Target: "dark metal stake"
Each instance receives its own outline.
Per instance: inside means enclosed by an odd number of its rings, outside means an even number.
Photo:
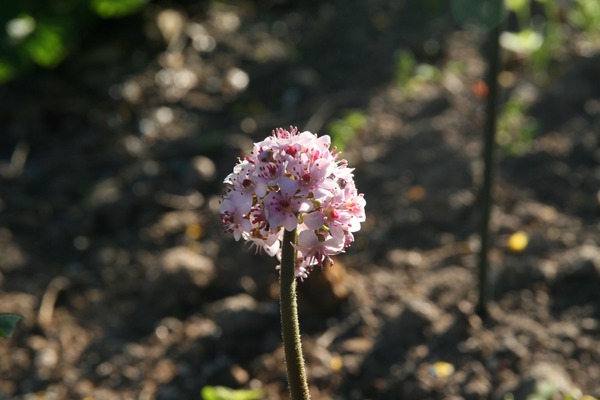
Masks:
[[[476,311],[481,318],[486,318],[488,310],[489,288],[488,276],[489,264],[488,259],[489,237],[489,227],[491,204],[491,192],[493,180],[494,154],[497,114],[497,104],[499,61],[499,37],[503,24],[499,24],[489,32],[489,61],[487,78],[488,92],[486,107],[486,121],[484,133],[485,137],[484,148],[484,166],[483,185],[481,193],[481,218],[480,233],[479,276],[479,297]],[[495,0],[494,3],[500,20],[503,0]]]

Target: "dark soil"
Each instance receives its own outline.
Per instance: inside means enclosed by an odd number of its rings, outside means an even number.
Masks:
[[[600,396],[600,150],[600,58],[579,54],[573,37],[542,86],[521,58],[507,56],[502,100],[523,95],[531,105],[524,110],[537,124],[537,134],[519,155],[499,149],[493,197],[491,263],[492,292],[489,317],[483,320],[475,314],[482,137],[485,103],[471,88],[485,73],[483,32],[460,30],[446,13],[427,2],[302,2],[243,2],[231,6],[218,2],[149,5],[142,15],[102,24],[58,70],[33,72],[0,88],[0,312],[16,312],[26,317],[11,340],[0,341],[0,399],[198,399],[204,385],[262,389],[268,399],[287,398],[279,324],[276,261],[253,253],[222,232],[218,213],[221,182],[244,152],[278,126],[294,126],[325,134],[330,121],[356,109],[364,112],[368,122],[347,145],[345,155],[354,167],[358,187],[367,200],[367,219],[352,248],[329,269],[314,272],[300,287],[301,330],[313,399],[503,399],[509,393],[522,400],[548,382],[561,394]],[[395,61],[400,51],[413,51],[419,63],[429,63],[442,71],[438,79],[402,86],[395,82]],[[530,243],[522,253],[511,252],[506,240],[517,230],[527,233]]]

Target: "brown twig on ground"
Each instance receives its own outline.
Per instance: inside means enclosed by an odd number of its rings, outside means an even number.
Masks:
[[[66,277],[59,276],[52,279],[48,285],[44,294],[42,297],[38,314],[38,322],[40,326],[47,327],[51,323],[55,307],[56,301],[60,292],[69,286],[70,282]]]

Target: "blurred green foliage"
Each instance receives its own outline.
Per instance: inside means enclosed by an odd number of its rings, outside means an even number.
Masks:
[[[498,119],[497,143],[507,155],[518,156],[524,154],[530,149],[538,127],[536,120],[526,115],[527,102],[516,98],[511,98],[506,103]]]
[[[504,0],[506,9],[516,15],[517,28],[514,32],[506,31],[501,34],[501,44],[504,48],[518,54],[530,62],[526,64],[538,82],[542,82],[548,78],[548,66],[550,62],[557,53],[565,44],[572,33],[580,33],[584,39],[598,49],[600,41],[600,0],[576,0],[566,3],[549,0]],[[534,3],[540,8],[541,12],[531,15]]]
[[[551,0],[504,0],[505,8],[516,17],[516,30],[501,32],[500,43],[503,48],[517,55],[526,71],[530,73],[535,83],[543,85],[549,83],[553,75],[561,74],[557,63],[551,64],[552,60],[560,59],[561,50],[569,40],[569,35],[576,33],[598,50],[600,39],[600,0],[575,0],[569,3],[562,3]],[[531,147],[534,138],[539,128],[535,120],[526,114],[529,103],[513,95],[506,103],[498,120],[497,142],[506,154],[516,156],[526,153]],[[535,4],[537,9],[536,15],[532,15]]]
[[[363,129],[366,123],[366,116],[364,112],[358,110],[354,110],[349,112],[342,118],[332,120],[327,126],[327,131],[331,137],[332,141],[332,145],[343,151],[348,143],[354,138],[361,129]]]
[[[577,27],[587,32],[600,33],[600,1],[596,0],[575,0],[568,14],[569,20]]]
[[[545,381],[537,385],[536,390],[533,394],[530,394],[527,398],[527,400],[552,400],[558,394],[558,390],[555,384],[549,381]]]
[[[204,400],[259,400],[264,398],[264,392],[257,390],[236,390],[220,386],[204,386],[201,391],[201,399]]]
[[[414,75],[415,70],[417,63],[416,59],[414,55],[411,51],[405,50],[401,50],[396,53],[395,58],[395,68],[394,72],[395,82],[398,87],[406,87]]]
[[[90,5],[94,12],[101,17],[106,18],[119,18],[139,11],[144,4],[146,0],[91,0]]]
[[[395,58],[394,70],[393,72],[396,85],[410,96],[421,89],[423,84],[430,83],[435,83],[440,81],[442,75],[440,69],[433,65],[426,63],[418,63],[414,54],[408,50],[401,50],[396,53]]]
[[[581,393],[575,394],[566,394],[562,393],[554,383],[549,381],[542,381],[536,385],[535,391],[527,396],[525,400],[552,400],[556,399],[569,400],[598,400],[594,397],[589,395],[582,395]],[[504,400],[515,400],[515,396],[511,393],[504,394]]]
[[[10,80],[23,72],[31,69],[35,65],[47,68],[53,68],[60,64],[75,46],[82,35],[94,21],[100,18],[118,18],[138,12],[145,5],[145,0],[20,0],[18,1],[3,1],[0,7],[0,83]]]
[[[498,2],[503,0],[455,0],[449,3],[455,22],[459,25],[466,28],[471,28],[489,30],[495,27],[501,22],[504,17],[504,14],[498,14]]]
[[[11,337],[18,324],[23,318],[20,314],[1,313],[0,316],[0,337]]]

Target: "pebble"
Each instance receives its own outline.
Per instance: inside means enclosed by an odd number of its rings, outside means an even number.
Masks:
[[[181,246],[172,249],[166,252],[162,259],[163,268],[166,273],[172,275],[181,275],[182,281],[177,283],[185,283],[184,280],[190,280],[195,285],[199,287],[205,287],[211,282],[215,275],[215,267],[212,259],[197,253],[186,247]]]
[[[214,303],[209,308],[209,312],[217,324],[222,330],[225,335],[241,334],[258,332],[263,329],[266,321],[266,315],[261,311],[258,303],[254,298],[247,294],[243,293],[225,298]]]

